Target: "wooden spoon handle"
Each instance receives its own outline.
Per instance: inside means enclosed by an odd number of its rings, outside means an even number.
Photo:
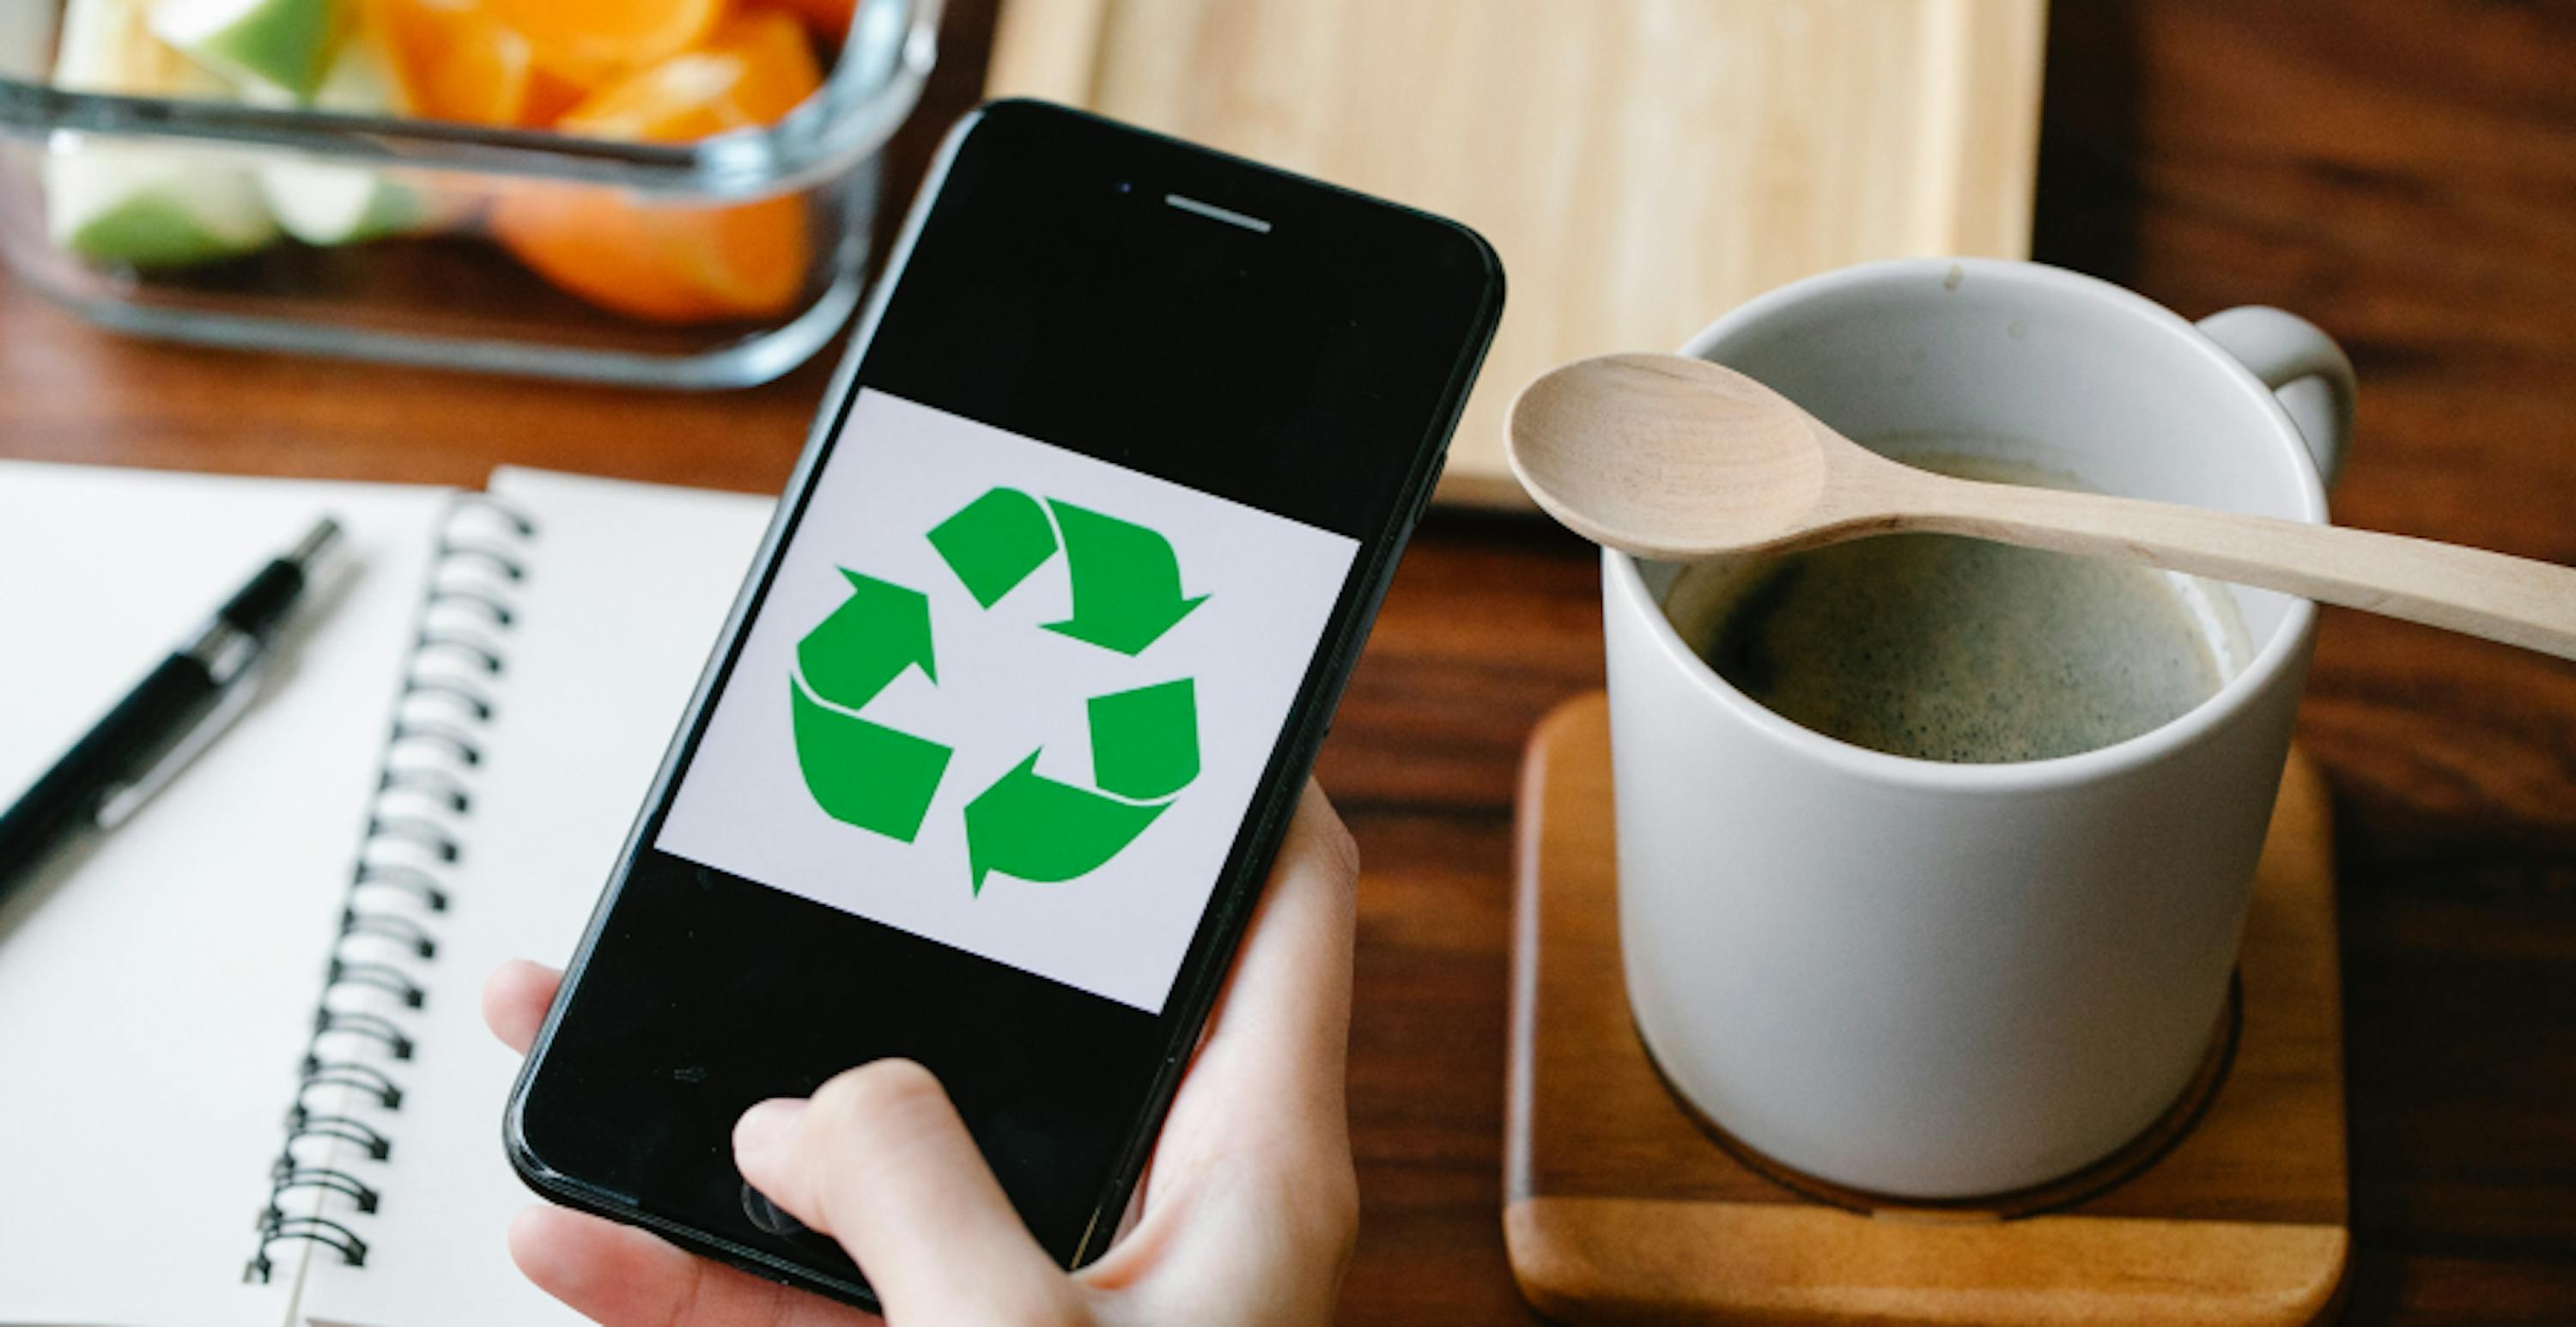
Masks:
[[[2576,660],[2576,569],[2424,539],[2138,500],[1927,476],[1935,483],[1906,486],[1904,527],[1961,534],[2036,548],[2121,558],[2436,626]]]

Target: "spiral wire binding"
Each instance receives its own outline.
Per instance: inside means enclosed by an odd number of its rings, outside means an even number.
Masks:
[[[498,709],[490,684],[505,670],[506,638],[519,619],[513,595],[528,574],[522,551],[537,533],[529,518],[482,494],[458,497],[444,520],[372,804],[284,1125],[284,1141],[269,1170],[267,1199],[256,1216],[257,1245],[243,1272],[245,1282],[266,1283],[276,1270],[272,1249],[297,1240],[334,1252],[349,1266],[364,1266],[369,1247],[359,1228],[382,1204],[382,1185],[374,1169],[390,1157],[394,1144],[387,1117],[399,1114],[405,1097],[396,1074],[415,1049],[405,1023],[429,998],[424,968],[438,956],[438,924],[452,902],[447,879],[468,848],[464,835],[487,729]]]

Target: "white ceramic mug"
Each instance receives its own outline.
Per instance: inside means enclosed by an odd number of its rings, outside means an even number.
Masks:
[[[1900,1198],[1942,1199],[1999,1194],[2054,1181],[2114,1153],[2176,1103],[2203,1059],[2225,1005],[2251,878],[2282,769],[2312,641],[2314,606],[2276,593],[2233,588],[2250,646],[2239,670],[2195,710],[2129,741],[2059,759],[1972,766],[1901,758],[1838,742],[1771,713],[1710,670],[1664,611],[1678,568],[1604,553],[1604,603],[1616,791],[1620,927],[1628,990],[1639,1030],[1668,1080],[1721,1129],[1776,1162],[1829,1183]],[[1979,449],[2060,472],[2109,493],[2318,522],[2348,430],[2353,378],[2344,354],[2314,326],[2273,308],[2232,309],[2195,325],[2117,286],[2036,264],[1910,259],[1847,269],[1781,288],[1728,314],[1683,349],[1762,379],[1864,446],[1927,435],[1988,440]]]

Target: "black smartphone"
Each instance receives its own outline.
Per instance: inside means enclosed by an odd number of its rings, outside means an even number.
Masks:
[[[840,1070],[887,1056],[914,1058],[939,1077],[1030,1231],[1069,1268],[1099,1256],[1119,1222],[1406,540],[1434,488],[1447,443],[1501,312],[1502,273],[1488,244],[1453,222],[1059,107],[1002,101],[973,112],[945,141],[508,1107],[505,1142],[517,1172],[546,1198],[636,1224],[761,1274],[873,1308],[860,1268],[748,1189],[731,1162],[731,1126],[756,1100],[807,1094]]]

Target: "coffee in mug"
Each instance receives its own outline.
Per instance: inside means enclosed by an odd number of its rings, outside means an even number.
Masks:
[[[2250,651],[2231,594],[2201,578],[2118,561],[2024,548],[1952,535],[1909,533],[1856,540],[1784,556],[1706,564],[1683,574],[1666,604],[1677,628],[1722,678],[1775,713],[1839,741],[1894,755],[1962,764],[2042,760],[2106,747],[2160,727],[2203,703],[2243,666]],[[1961,449],[1904,456],[1908,464],[1965,479],[2068,489],[2083,487],[2072,476]]]

